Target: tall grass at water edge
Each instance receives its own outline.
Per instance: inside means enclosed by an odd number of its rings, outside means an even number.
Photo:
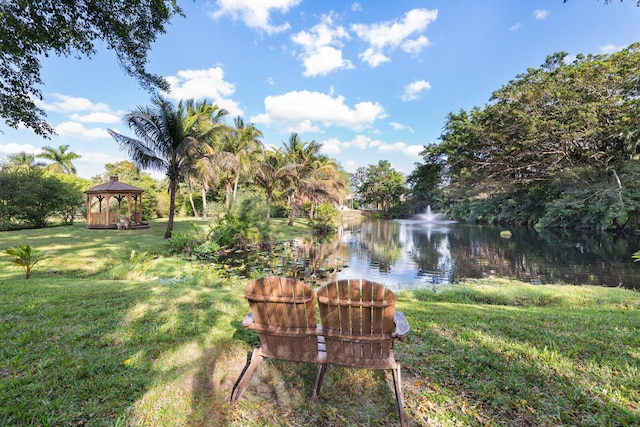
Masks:
[[[163,222],[153,222],[151,230],[87,230],[79,226],[0,233],[0,250],[21,243],[56,252],[54,257],[37,265],[30,280],[0,255],[0,425],[143,425],[162,426],[365,425],[382,426],[398,424],[390,378],[380,371],[328,368],[316,412],[309,414],[308,404],[315,375],[315,366],[277,361],[264,361],[242,399],[233,408],[228,402],[230,390],[245,363],[250,346],[242,339],[239,324],[249,307],[243,297],[244,280],[201,276],[203,268],[178,258],[164,256]],[[402,362],[406,412],[410,425],[461,426],[640,425],[640,294],[629,290],[574,286],[533,286],[513,281],[488,278],[439,289],[400,293],[397,308],[405,312],[413,332],[396,346],[396,358]],[[186,221],[177,222],[177,231],[192,229]]]

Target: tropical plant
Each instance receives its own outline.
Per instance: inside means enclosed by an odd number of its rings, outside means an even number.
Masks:
[[[71,161],[82,157],[74,152],[68,151],[69,145],[60,145],[58,149],[47,146],[42,147],[42,151],[37,157],[53,161],[45,168],[51,172],[60,173],[76,174],[76,168]]]
[[[263,133],[252,123],[246,125],[241,117],[239,116],[234,119],[234,127],[230,133],[228,147],[238,160],[238,170],[235,178],[233,194],[234,200],[236,196],[238,185],[241,175],[249,172],[251,166],[258,160],[263,158],[264,144],[258,139],[263,137]]]
[[[5,250],[5,253],[15,258],[11,260],[13,264],[24,269],[25,273],[25,279],[30,279],[32,268],[39,262],[47,258],[50,256],[48,251],[39,251],[34,249],[29,245],[24,245],[20,244],[18,247],[10,248]]]
[[[319,235],[334,233],[336,230],[336,220],[339,214],[335,206],[329,203],[322,203],[317,208],[311,224],[312,229],[314,234]]]
[[[208,126],[212,117],[212,113],[219,110],[211,108],[197,108],[193,100],[179,102],[177,109],[171,102],[157,95],[152,100],[152,106],[142,107],[125,115],[123,120],[136,135],[139,139],[128,137],[109,129],[110,135],[120,144],[121,148],[126,149],[136,166],[164,172],[169,180],[169,217],[164,239],[169,239],[172,233],[175,211],[175,201],[178,184],[184,176],[190,153],[197,149],[203,143],[199,141],[220,128]]]
[[[278,150],[265,150],[265,155],[263,160],[254,164],[254,170],[251,178],[253,183],[264,190],[267,206],[266,220],[271,219],[271,211],[273,203],[276,198],[279,191],[284,188],[285,184],[286,172],[283,153]]]
[[[210,187],[210,184],[215,184],[218,180],[212,160],[216,151],[216,142],[226,136],[229,132],[229,128],[224,124],[223,119],[227,112],[216,105],[212,105],[207,102],[198,102],[200,103],[191,104],[189,108],[195,113],[207,116],[208,120],[200,124],[203,128],[196,132],[200,135],[198,144],[191,144],[187,151],[187,155],[183,167],[184,176],[186,181],[190,203],[194,216],[198,216],[196,205],[193,198],[193,187],[199,184],[201,188],[202,206],[202,215],[203,219],[207,219],[207,201],[206,194]]]
[[[262,132],[256,128],[253,124],[246,125],[241,117],[234,118],[234,126],[227,135],[217,141],[216,154],[210,158],[224,186],[224,190],[226,195],[226,207],[228,211],[231,207],[231,204],[236,195],[239,181],[243,173],[247,173],[249,169],[249,165],[253,164],[262,157],[263,149],[263,143],[258,139],[262,137]]]
[[[320,200],[335,200],[339,196],[343,183],[339,176],[336,162],[319,153],[322,144],[312,141],[302,141],[296,133],[292,133],[288,141],[283,146],[284,157],[287,165],[282,170],[286,177],[287,186],[286,190],[289,196],[289,201],[291,209],[288,225],[292,226],[295,218],[304,198],[316,203]]]
[[[40,168],[44,167],[45,163],[36,161],[36,155],[29,153],[23,151],[8,157],[8,161],[4,168],[9,171],[28,170]]]

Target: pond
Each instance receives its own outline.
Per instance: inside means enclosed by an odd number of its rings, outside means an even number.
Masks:
[[[419,219],[392,221],[366,220],[341,226],[336,236],[326,243],[296,240],[279,255],[276,263],[267,274],[286,274],[321,283],[331,280],[350,278],[364,278],[382,283],[395,290],[427,288],[458,282],[466,278],[480,278],[490,276],[513,278],[534,284],[558,283],[581,284],[640,289],[640,262],[634,263],[631,255],[640,248],[639,236],[618,238],[605,234],[569,234],[539,233],[531,229],[457,223],[446,221],[426,221]],[[510,237],[501,236],[501,232],[509,230]]]

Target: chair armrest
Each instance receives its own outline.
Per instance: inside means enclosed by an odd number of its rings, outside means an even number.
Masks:
[[[410,331],[410,327],[408,322],[403,312],[399,311],[395,311],[394,317],[394,321],[396,329],[392,337],[401,339],[408,335]]]
[[[243,328],[250,328],[253,323],[254,323],[254,319],[252,313],[250,313],[243,319],[242,324]]]

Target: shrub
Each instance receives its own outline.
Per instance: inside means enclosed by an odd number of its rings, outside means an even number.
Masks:
[[[173,232],[172,237],[167,240],[167,244],[169,245],[169,254],[180,254],[189,256],[196,247],[199,246],[202,240],[199,236],[194,233],[182,232]]]
[[[71,222],[78,208],[83,203],[84,197],[76,183],[62,181],[53,175],[49,175],[41,170],[34,169],[12,172],[0,171],[0,224],[4,230],[18,228],[42,228],[46,226],[48,218],[52,216],[62,216],[67,222]]]
[[[321,203],[316,209],[313,220],[311,222],[312,230],[314,234],[329,234],[336,231],[336,227],[335,223],[339,213],[337,209],[332,204],[326,203]]]

